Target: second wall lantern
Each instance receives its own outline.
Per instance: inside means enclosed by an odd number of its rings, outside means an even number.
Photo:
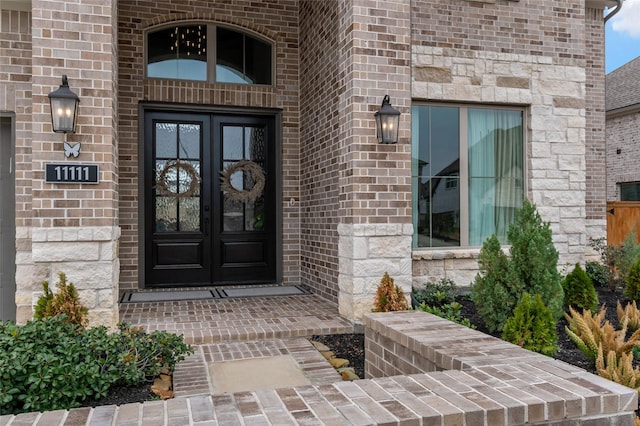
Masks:
[[[389,96],[385,94],[380,110],[375,113],[377,137],[379,143],[388,144],[395,144],[398,140],[398,132],[400,112],[391,106]]]
[[[62,75],[62,83],[58,89],[48,94],[50,102],[53,131],[57,133],[75,133],[77,118],[77,108],[80,101],[78,96],[70,90],[66,75]]]

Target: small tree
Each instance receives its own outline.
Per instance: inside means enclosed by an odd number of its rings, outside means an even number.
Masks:
[[[408,306],[407,301],[402,290],[395,284],[393,280],[386,271],[378,286],[374,303],[374,312],[385,312],[407,310]]]
[[[80,301],[78,293],[73,283],[67,282],[65,274],[61,272],[58,274],[59,280],[56,286],[59,292],[54,294],[50,289],[48,280],[42,283],[44,294],[40,296],[35,307],[34,317],[37,319],[65,314],[67,322],[82,326],[86,325],[88,310]]]
[[[557,338],[556,323],[550,311],[545,305],[540,295],[536,294],[532,301],[530,295],[525,292],[515,309],[512,317],[507,320],[505,324],[502,339],[518,345],[526,349],[546,355],[552,356],[557,351]]]
[[[471,287],[472,298],[479,312],[490,331],[501,331],[507,318],[512,315],[513,310],[525,291],[531,294],[539,294],[545,304],[551,311],[555,320],[559,319],[563,312],[564,295],[561,283],[561,277],[557,269],[558,253],[553,245],[550,225],[543,222],[534,205],[525,200],[522,208],[516,214],[515,221],[509,228],[507,235],[508,241],[511,245],[509,258],[503,254],[497,237],[493,235],[484,242],[479,258],[479,267],[480,271]]]
[[[551,311],[555,320],[562,316],[564,296],[561,282],[561,278],[557,265],[559,255],[553,244],[552,233],[549,223],[544,222],[533,204],[525,199],[522,208],[516,214],[515,222],[508,229],[508,240],[511,245],[511,261],[515,273],[521,280],[525,290],[531,294],[539,294],[545,304]]]
[[[523,291],[522,282],[513,275],[508,258],[502,250],[501,245],[496,235],[492,235],[484,243],[480,251],[478,261],[480,271],[471,287],[471,296],[478,311],[490,332],[500,331],[511,314]]]
[[[563,291],[565,296],[564,301],[564,308],[571,306],[575,309],[587,309],[593,312],[597,311],[598,303],[598,297],[593,284],[590,278],[577,262],[573,271],[566,276],[562,282]]]

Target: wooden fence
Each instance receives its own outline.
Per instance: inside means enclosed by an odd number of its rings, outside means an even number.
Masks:
[[[630,201],[617,201],[615,202],[607,202],[607,241],[608,245],[617,245],[622,243],[630,233],[635,228],[637,242],[640,242],[640,213],[640,202]]]

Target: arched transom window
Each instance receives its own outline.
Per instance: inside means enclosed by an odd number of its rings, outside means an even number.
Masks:
[[[224,27],[199,23],[191,23],[162,28],[147,32],[147,77],[229,83],[272,85],[272,45],[252,35]]]

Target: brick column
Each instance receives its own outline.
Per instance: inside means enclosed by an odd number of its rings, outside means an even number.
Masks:
[[[403,0],[378,1],[374,0],[353,1],[346,8],[344,16],[348,18],[340,22],[342,68],[344,77],[344,89],[340,95],[340,151],[342,168],[339,173],[339,279],[339,310],[342,315],[360,323],[363,313],[371,311],[376,289],[385,271],[408,293],[411,289],[411,259],[412,223],[411,209],[410,72],[410,2]],[[383,98],[387,93],[390,97],[391,104],[401,112],[399,142],[394,145],[377,144],[374,113],[379,110]]]
[[[33,273],[30,284],[21,284],[17,291],[19,323],[28,320],[31,314],[27,296],[31,293],[31,303],[35,303],[40,293],[42,280],[57,282],[57,272],[64,272],[78,289],[82,303],[90,309],[90,325],[114,326],[118,319],[117,301],[119,268],[118,255],[119,230],[117,220],[117,117],[115,108],[117,57],[115,41],[117,32],[116,0],[50,1],[32,0],[32,225],[31,229]],[[80,98],[76,133],[67,135],[51,133],[50,110],[47,94],[60,86],[62,74],[67,74],[70,87]],[[46,163],[67,163],[98,164],[100,172],[98,184],[46,184],[44,173]],[[65,140],[71,144],[82,143],[81,154],[76,158],[65,158],[63,144]]]
[[[607,198],[606,187],[606,153],[605,130],[605,33],[602,9],[587,8],[585,20],[586,31],[585,48],[586,65],[585,69],[586,73],[585,110],[586,120],[586,215],[587,237],[596,238],[606,237],[606,202]],[[596,256],[596,254],[587,252],[587,255]]]

